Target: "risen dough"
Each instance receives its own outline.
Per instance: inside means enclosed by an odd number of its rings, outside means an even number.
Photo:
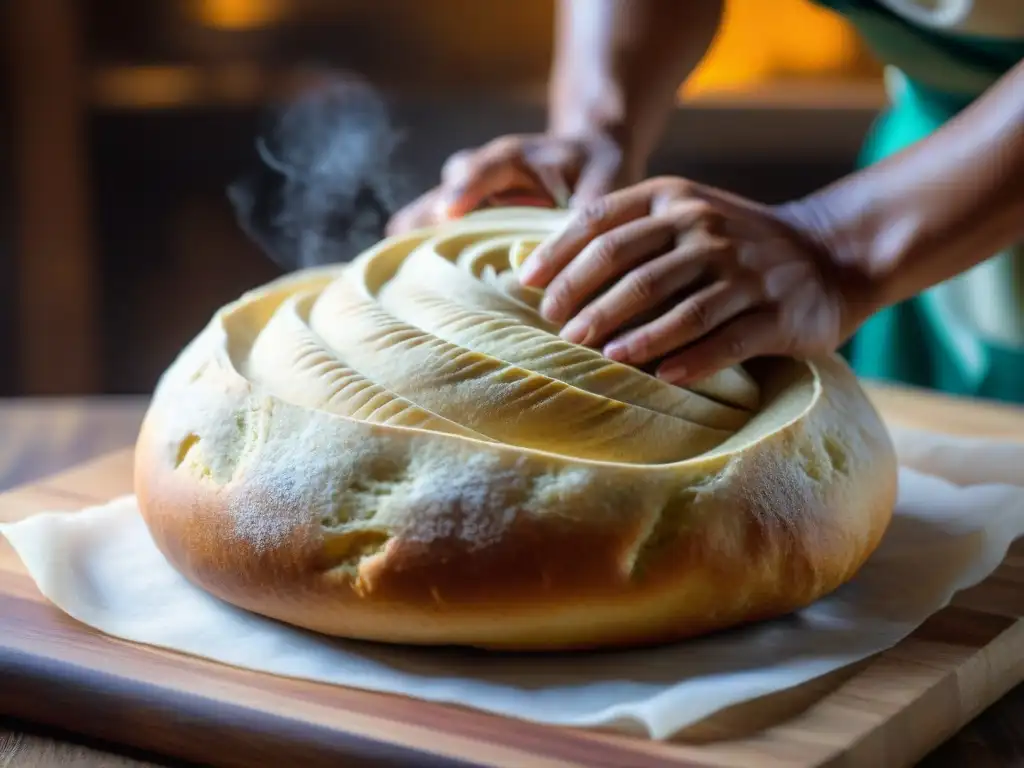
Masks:
[[[161,551],[188,579],[237,606],[320,632],[383,641],[541,650],[667,641],[789,612],[834,589],[852,576],[878,543],[888,523],[895,497],[896,465],[888,435],[848,368],[836,357],[804,362],[777,360],[723,372],[687,391],[608,360],[593,350],[563,342],[536,311],[538,292],[520,287],[513,272],[538,241],[564,223],[563,213],[507,208],[382,242],[350,265],[300,272],[248,293],[220,311],[171,366],[159,383],[136,448],[136,489],[144,516]]]

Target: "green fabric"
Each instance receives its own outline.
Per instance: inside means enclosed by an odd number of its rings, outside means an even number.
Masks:
[[[952,393],[1024,403],[1024,246],[994,257],[980,267],[901,304],[875,314],[842,351],[860,376],[928,387]],[[865,143],[860,160],[861,166],[874,163],[929,135],[948,121],[1024,57],[1024,41],[997,41],[942,34],[916,27],[871,0],[837,0],[819,3],[846,14],[885,62],[899,62],[889,73],[894,76],[891,106],[876,122]]]

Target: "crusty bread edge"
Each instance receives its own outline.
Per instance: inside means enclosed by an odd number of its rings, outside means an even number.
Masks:
[[[520,650],[547,650],[658,643],[783,614],[806,605],[849,580],[878,545],[890,519],[896,496],[896,459],[882,421],[844,362],[837,358],[777,364],[815,391],[794,419],[741,450],[720,452],[676,466],[599,465],[446,435],[369,424],[297,407],[258,391],[229,365],[224,331],[216,318],[162,378],[136,444],[135,485],[140,507],[156,544],[174,567],[201,588],[239,607],[318,632],[387,642],[461,644]],[[341,560],[320,519],[338,499],[327,492],[382,465],[398,472],[394,492],[414,493],[405,508],[391,513],[391,533],[383,547],[359,561]]]

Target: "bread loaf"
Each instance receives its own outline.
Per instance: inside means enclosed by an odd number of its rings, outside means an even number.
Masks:
[[[349,265],[302,271],[252,291],[220,310],[160,380],[137,442],[134,481],[142,513],[159,549],[186,578],[229,603],[307,629],[343,637],[416,644],[462,644],[496,649],[547,650],[647,644],[684,638],[798,609],[849,580],[876,547],[890,519],[896,491],[896,462],[887,432],[848,368],[835,356],[810,361],[768,360],[724,372],[684,390],[561,339],[536,310],[540,294],[520,286],[514,272],[537,242],[564,224],[564,213],[535,209],[502,209],[383,241]]]

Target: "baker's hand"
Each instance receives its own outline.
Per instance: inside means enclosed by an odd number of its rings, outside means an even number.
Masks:
[[[537,248],[523,266],[519,279],[526,285],[547,289],[540,311],[556,324],[568,321],[560,333],[568,341],[602,349],[612,359],[637,366],[661,359],[656,371],[661,378],[682,385],[753,357],[772,355],[806,356],[834,351],[862,318],[853,311],[855,280],[846,285],[840,269],[793,208],[773,208],[671,176],[650,180],[611,194],[581,209],[566,228]]]
[[[479,148],[455,153],[444,165],[441,184],[423,195],[395,214],[388,224],[388,234],[396,234],[462,216],[494,201],[510,205],[522,200],[553,206],[584,205],[632,181],[622,149],[612,138],[603,134],[580,138],[568,138],[545,134],[502,136]]]

